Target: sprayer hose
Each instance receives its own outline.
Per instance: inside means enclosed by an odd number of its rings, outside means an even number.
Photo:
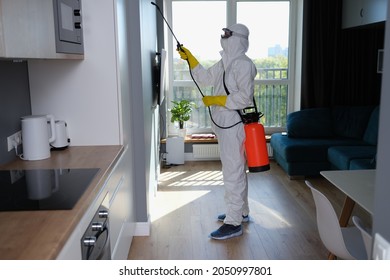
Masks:
[[[225,127],[223,126],[218,125],[214,120],[212,116],[211,110],[209,106],[208,108],[207,106],[210,117],[210,118],[214,125],[221,129],[229,129],[243,122],[242,121],[242,120],[230,126]],[[190,65],[188,61],[187,59],[187,61],[189,68],[190,75],[197,88],[203,97],[205,96],[193,76]]]

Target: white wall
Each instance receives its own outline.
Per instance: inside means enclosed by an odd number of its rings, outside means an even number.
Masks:
[[[113,1],[99,0],[82,0],[82,7],[84,37],[85,59],[81,61],[43,60],[28,61],[32,114],[53,114],[58,119],[67,121],[71,145],[113,145],[122,144],[117,76],[116,53],[116,44],[114,22],[114,8]]]
[[[389,167],[390,151],[389,147],[390,139],[390,127],[388,122],[390,118],[390,112],[388,109],[390,106],[390,28],[390,5],[387,5],[387,19],[385,31],[384,67],[382,79],[382,88],[381,93],[379,130],[377,159],[377,167],[374,205],[373,232],[374,236],[377,232],[390,243],[390,226],[388,214],[390,210],[390,191],[389,182],[390,178],[389,173]]]

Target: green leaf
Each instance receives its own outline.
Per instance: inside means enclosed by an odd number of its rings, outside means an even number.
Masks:
[[[181,100],[179,101],[171,101],[174,105],[172,108],[168,109],[171,113],[171,121],[172,123],[176,121],[180,122],[184,122],[189,120],[191,116],[191,113],[194,107],[195,107],[195,103],[191,101],[187,100]]]

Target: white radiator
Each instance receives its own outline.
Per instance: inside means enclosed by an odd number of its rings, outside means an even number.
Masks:
[[[273,157],[273,150],[270,143],[267,143],[267,147],[268,157],[271,158]]]
[[[218,144],[194,144],[193,147],[193,158],[198,160],[202,159],[207,160],[216,160],[220,159],[219,148]]]
[[[194,144],[193,147],[193,159],[200,160],[216,160],[220,159],[219,149],[218,144]],[[273,150],[270,144],[271,143],[267,143],[267,150],[269,158],[273,158]]]

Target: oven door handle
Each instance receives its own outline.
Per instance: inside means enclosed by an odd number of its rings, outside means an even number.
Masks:
[[[108,230],[108,226],[106,223],[102,231],[98,231],[95,235],[88,237],[89,238],[93,239],[93,242],[90,242],[90,244],[85,246],[88,246],[88,249],[86,253],[86,259],[89,260],[93,254],[95,250],[100,250],[100,253],[99,251],[97,255],[92,258],[97,260],[102,259],[107,250],[110,250],[110,248],[106,248],[110,246],[110,239]],[[99,244],[99,240],[101,237],[105,238],[102,248],[95,246]]]
[[[101,250],[99,254],[96,258],[96,260],[99,260],[104,259],[105,253],[111,250],[110,246],[110,239],[109,235],[108,230],[106,227],[99,235],[103,233],[105,230],[107,233],[107,239],[106,237],[105,242],[102,249]],[[109,252],[110,254],[111,257],[111,252]]]

